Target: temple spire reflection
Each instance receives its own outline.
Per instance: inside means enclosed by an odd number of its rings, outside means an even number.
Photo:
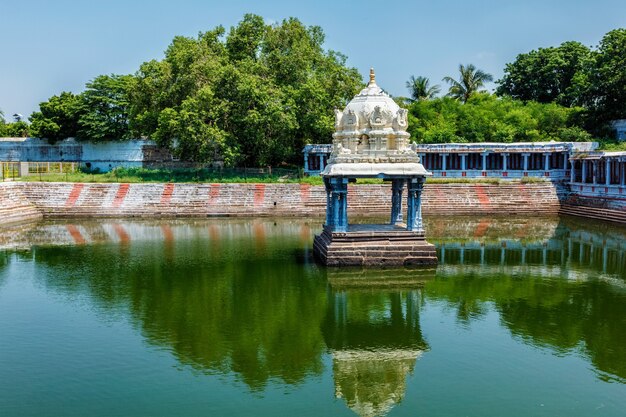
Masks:
[[[364,417],[383,416],[404,399],[407,378],[414,370],[417,359],[428,349],[420,328],[419,315],[422,283],[434,275],[433,271],[388,270],[384,271],[351,272],[339,271],[329,272],[328,308],[323,330],[325,342],[332,355],[335,396],[344,400],[347,406],[357,414]]]

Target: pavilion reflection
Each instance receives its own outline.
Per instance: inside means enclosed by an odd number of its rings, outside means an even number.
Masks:
[[[459,320],[474,320],[493,308],[511,334],[535,346],[545,346],[557,352],[575,352],[588,359],[601,378],[626,379],[626,313],[624,269],[625,232],[617,227],[565,219],[456,219],[444,222],[434,218],[429,226],[435,243],[444,256],[436,270],[326,270],[305,262],[294,262],[294,250],[305,252],[316,226],[300,220],[235,220],[220,221],[192,220],[151,221],[47,222],[14,228],[15,233],[0,233],[0,248],[25,248],[30,250],[13,252],[0,251],[0,269],[15,261],[35,261],[40,271],[36,278],[50,291],[87,296],[96,311],[127,316],[150,344],[166,348],[182,364],[210,374],[230,374],[254,391],[263,390],[270,381],[294,386],[324,371],[324,351],[331,353],[335,391],[349,407],[362,415],[384,415],[405,396],[407,376],[414,372],[417,359],[429,348],[420,329],[420,308],[431,301],[444,302],[456,309]]]
[[[419,312],[422,299],[421,289],[425,282],[434,278],[434,270],[407,270],[403,269],[348,271],[343,269],[328,271],[327,312],[322,329],[326,345],[332,355],[335,396],[344,399],[348,407],[360,416],[384,416],[405,397],[407,378],[414,370],[417,359],[429,348],[421,332]]]

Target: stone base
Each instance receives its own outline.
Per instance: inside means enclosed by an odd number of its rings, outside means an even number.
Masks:
[[[314,252],[316,259],[328,266],[363,266],[436,265],[438,261],[436,255],[435,246],[426,241],[423,232],[408,231],[403,227],[388,225],[350,225],[347,232],[332,232],[326,227],[320,235],[315,236],[314,243]]]

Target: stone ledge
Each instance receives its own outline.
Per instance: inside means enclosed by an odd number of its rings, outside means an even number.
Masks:
[[[319,261],[328,266],[388,266],[411,265],[437,265],[435,246],[425,241],[423,235],[417,236],[413,239],[394,239],[394,236],[389,236],[387,231],[371,231],[367,236],[363,235],[356,237],[349,232],[338,240],[333,233],[326,229],[319,235],[315,236],[314,243],[314,254]]]

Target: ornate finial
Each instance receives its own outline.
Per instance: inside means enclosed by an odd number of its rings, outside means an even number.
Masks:
[[[370,78],[369,85],[374,85],[376,84],[374,68],[372,68],[374,67],[370,68]]]

